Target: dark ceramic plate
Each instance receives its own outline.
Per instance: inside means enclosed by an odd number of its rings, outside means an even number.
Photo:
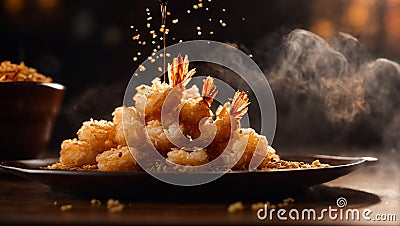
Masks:
[[[235,197],[238,195],[257,196],[274,193],[297,191],[305,187],[324,183],[336,179],[364,166],[377,162],[377,158],[367,157],[346,157],[319,155],[309,156],[294,156],[282,155],[281,158],[286,160],[310,162],[318,158],[322,163],[327,163],[332,166],[325,168],[288,169],[269,171],[256,171],[252,172],[244,171],[236,171],[228,173],[214,181],[200,186],[183,187],[164,183],[156,179],[144,172],[101,172],[79,171],[51,170],[41,168],[57,161],[57,159],[41,159],[6,161],[2,162],[0,166],[2,169],[21,176],[50,186],[53,190],[85,195],[127,196],[138,198],[151,199],[156,199],[168,197],[176,199],[177,195],[182,199],[193,199],[193,197],[202,197],[202,194],[218,198],[230,196]]]

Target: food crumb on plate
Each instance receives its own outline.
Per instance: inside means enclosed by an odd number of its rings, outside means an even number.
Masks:
[[[228,213],[232,214],[242,212],[244,209],[243,203],[239,201],[240,202],[236,202],[229,205],[227,209]]]

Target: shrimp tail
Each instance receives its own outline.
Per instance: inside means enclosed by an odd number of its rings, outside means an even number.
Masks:
[[[246,93],[237,91],[234,96],[231,107],[230,111],[230,115],[234,118],[238,120],[240,120],[248,110],[248,105],[250,104],[249,99]]]
[[[217,88],[214,83],[214,79],[212,77],[208,76],[204,81],[202,89],[202,96],[204,101],[210,106],[218,93]]]
[[[181,55],[179,53],[178,57],[173,59],[172,64],[168,64],[168,78],[172,87],[181,86],[186,86],[189,82],[192,77],[195,73],[195,69],[193,69],[189,71],[189,62],[187,54],[184,59],[183,59]]]

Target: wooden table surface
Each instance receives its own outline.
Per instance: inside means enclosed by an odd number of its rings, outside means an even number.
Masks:
[[[346,208],[357,209],[361,212],[368,208],[372,211],[371,218],[376,218],[377,214],[395,214],[395,221],[353,220],[331,220],[326,214],[324,220],[289,220],[285,221],[279,220],[275,217],[271,220],[267,219],[263,221],[259,220],[255,211],[251,211],[251,205],[256,200],[246,200],[239,197],[235,200],[215,201],[203,197],[194,201],[169,201],[139,201],[132,198],[120,199],[118,200],[126,206],[122,212],[114,213],[108,212],[106,206],[107,197],[99,197],[79,196],[56,192],[47,186],[0,171],[0,225],[25,224],[52,225],[184,225],[223,224],[227,225],[276,224],[285,224],[298,225],[303,224],[322,225],[363,225],[367,224],[374,225],[400,225],[400,190],[399,167],[397,163],[398,158],[393,153],[393,158],[386,155],[376,165],[361,169],[348,175],[325,184],[307,188],[300,192],[271,197],[259,197],[259,201],[264,202],[268,200],[281,200],[291,195],[296,201],[285,209],[296,209],[300,211],[306,208],[312,208],[318,211],[329,206],[337,208],[336,202],[339,197],[346,197],[348,204]],[[236,201],[242,201],[245,207],[244,211],[234,214],[228,214],[227,209],[228,205]],[[92,206],[89,201],[94,198],[99,198],[103,203],[99,206]],[[72,207],[70,211],[62,212],[59,206],[71,203]]]

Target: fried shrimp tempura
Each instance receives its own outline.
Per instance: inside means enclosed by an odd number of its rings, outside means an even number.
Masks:
[[[248,110],[249,101],[246,93],[237,91],[235,94],[232,102],[228,102],[218,108],[216,112],[217,117],[215,121],[216,126],[217,130],[213,141],[207,149],[211,161],[217,157],[223,152],[226,147],[228,142],[234,134],[230,133],[237,133],[240,128],[240,120]]]
[[[200,97],[191,98],[187,101],[183,101],[182,104],[183,105],[179,114],[179,119],[180,125],[182,129],[183,134],[193,139],[199,138],[201,134],[199,124],[202,119],[206,119],[213,115],[212,111],[209,109],[212,103],[218,92],[214,83],[214,78],[208,77],[204,80],[202,92],[202,96]]]
[[[253,129],[249,128],[247,129],[241,129],[239,133],[239,135],[234,138],[233,152],[239,152],[244,149],[245,150],[240,159],[233,168],[233,169],[240,170],[248,169],[251,160],[254,155],[255,152],[258,145],[263,150],[267,150],[268,152],[268,143],[267,139],[263,136],[262,135],[258,135]]]
[[[91,119],[91,120],[83,123],[82,127],[78,130],[77,134],[80,141],[85,141],[90,145],[93,150],[102,151],[107,150],[111,148],[118,146],[117,145],[114,140],[115,140],[116,131],[113,123],[108,121],[102,120],[99,121]]]
[[[60,158],[59,157],[60,162],[64,165],[72,166],[76,166],[91,165],[96,164],[96,157],[98,153],[99,155],[99,151],[92,149],[92,146],[90,145],[85,141],[80,141],[76,139],[70,139],[68,140],[64,140],[61,145]]]
[[[192,152],[184,150],[185,149],[172,148],[172,150],[167,154],[168,156],[167,160],[179,165],[194,166],[202,165],[208,162],[208,157],[206,152],[204,149],[200,149],[192,151]]]
[[[118,148],[114,148],[97,155],[96,159],[98,166],[98,170],[103,171],[139,171],[140,169],[139,165],[137,164],[132,156],[128,147],[126,146],[123,147],[119,146]]]
[[[161,155],[166,156],[167,156],[167,152],[171,150],[174,146],[168,139],[166,135],[163,130],[163,128],[161,124],[158,120],[153,120],[149,122],[148,123],[146,127],[148,134],[152,142],[155,147],[160,153]]]
[[[152,85],[151,87],[143,85],[136,88],[137,92],[133,98],[135,101],[135,107],[140,113],[145,115],[146,122],[150,121],[155,120],[161,121],[161,113],[163,106],[167,112],[172,112],[174,108],[176,108],[182,97],[185,87],[195,73],[195,69],[188,71],[189,63],[187,55],[184,60],[180,54],[177,58],[174,58],[172,64],[168,64],[168,73],[169,83],[162,82],[157,78],[152,81]],[[168,95],[170,96],[168,103],[164,103]]]
[[[136,106],[124,106],[116,108],[112,114],[113,122],[91,120],[84,123],[77,133],[79,139],[66,140],[62,143],[59,162],[48,167],[50,169],[94,170],[105,171],[137,171],[142,170],[136,161],[142,159],[148,160],[151,167],[154,161],[154,167],[163,166],[160,162],[148,157],[158,153],[149,152],[155,149],[171,163],[186,166],[197,166],[205,164],[221,156],[221,164],[235,164],[231,169],[236,170],[253,170],[258,169],[265,170],[289,168],[320,167],[328,167],[315,160],[311,165],[299,162],[289,162],[281,160],[274,149],[270,146],[266,137],[258,134],[252,128],[241,128],[240,121],[248,110],[249,100],[245,92],[236,92],[231,100],[219,107],[215,113],[211,109],[211,105],[218,92],[212,77],[204,79],[201,95],[198,87],[194,84],[190,89],[185,87],[195,73],[195,69],[189,70],[189,62],[186,55],[184,59],[180,54],[168,67],[168,73],[169,83],[161,82],[159,78],[154,79],[151,86],[143,85],[136,87],[136,93],[133,98]],[[223,156],[220,155],[226,150]]]

